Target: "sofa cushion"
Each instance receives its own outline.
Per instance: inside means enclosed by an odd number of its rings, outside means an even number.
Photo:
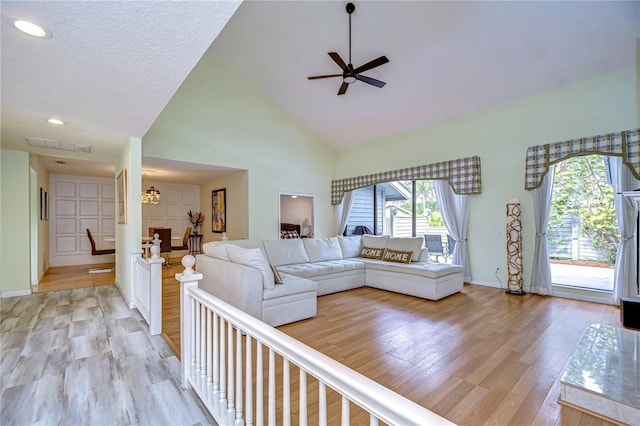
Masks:
[[[413,252],[411,261],[418,261],[420,255],[420,251],[424,243],[424,239],[421,237],[392,237],[387,241],[386,249],[389,249],[399,251],[409,251]]]
[[[209,256],[223,260],[229,261],[230,260],[228,256],[227,249],[227,242],[210,242],[203,245],[203,253]]]
[[[409,251],[401,251],[397,250],[385,249],[384,256],[383,254],[382,260],[390,262],[402,263],[407,264],[411,262],[412,258],[413,252]]]
[[[308,238],[303,240],[304,246],[311,262],[316,262],[341,259],[343,258],[342,252],[337,237],[331,238]]]
[[[349,271],[364,271],[364,264],[358,260],[352,259],[344,259],[342,260],[334,260],[315,263],[305,263],[289,265],[279,266],[278,271],[284,274],[288,274],[311,279],[315,277]]]
[[[263,242],[267,256],[272,265],[276,266],[309,262],[310,261],[301,239],[287,239],[285,240],[264,240]]]
[[[263,293],[263,299],[267,300],[290,295],[308,292],[317,292],[317,283],[311,280],[290,275],[283,274],[282,276],[283,284],[276,286],[272,289],[265,289]]]
[[[263,280],[263,289],[273,289],[275,286],[275,281],[273,273],[270,266],[265,257],[262,251],[258,248],[247,249],[233,244],[227,244],[227,252],[231,262],[240,264],[256,268],[260,270]]]
[[[362,235],[362,246],[370,248],[380,248],[382,249],[386,248],[387,243],[389,239],[388,235],[379,236],[369,235]]]
[[[382,270],[413,275],[422,276],[435,279],[456,273],[463,272],[464,268],[459,265],[447,264],[443,264],[432,262],[421,263],[399,264],[371,259],[362,259],[362,263],[366,263],[366,271]]]
[[[372,248],[365,246],[360,250],[359,257],[363,258],[378,259],[382,259],[383,255],[384,255],[385,249],[383,248]]]
[[[362,247],[361,242],[361,236],[338,236],[337,238],[341,249],[343,258],[349,258],[358,257],[360,253]]]

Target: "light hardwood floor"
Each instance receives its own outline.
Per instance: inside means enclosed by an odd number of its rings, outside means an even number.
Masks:
[[[462,293],[434,302],[369,288],[365,288],[318,297],[318,314],[315,318],[279,327],[280,330],[442,416],[461,425],[555,425],[563,422],[558,402],[560,374],[570,354],[586,327],[592,323],[602,323],[620,327],[619,310],[612,306],[534,295],[516,296],[506,295],[503,290],[465,284]],[[164,311],[163,318],[167,338],[179,349],[179,285],[167,281],[163,288]],[[575,416],[564,423],[575,424]]]
[[[558,378],[570,354],[586,326],[595,322],[620,326],[618,308],[610,306],[534,295],[508,296],[501,290],[466,284],[462,293],[437,302],[366,288],[324,296],[318,298],[318,314],[315,318],[279,327],[282,331],[456,423],[463,425],[546,425],[563,424],[595,424],[578,414],[570,417],[561,413],[557,400],[559,392]],[[171,259],[175,266],[163,269],[163,336],[170,349],[178,356],[180,347],[179,286],[173,275],[183,269],[178,259]],[[109,284],[108,274],[87,274],[88,265],[76,270],[53,270],[49,281],[59,288]],[[38,291],[44,291],[47,283],[44,279]]]

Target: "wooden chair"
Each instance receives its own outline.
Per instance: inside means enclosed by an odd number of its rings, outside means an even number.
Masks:
[[[98,255],[115,254],[115,248],[113,249],[99,249],[101,250],[96,249],[96,243],[93,237],[91,230],[88,227],[86,230],[91,246],[91,254],[94,255]]]
[[[160,246],[160,254],[165,253],[169,253],[165,258],[165,266],[173,266],[169,262],[169,255],[172,249],[171,244],[171,228],[154,228],[154,234],[157,233],[161,241]]]
[[[180,246],[171,246],[172,250],[187,250],[189,249],[188,245],[189,237],[191,231],[191,227],[187,227],[183,238],[182,245]]]

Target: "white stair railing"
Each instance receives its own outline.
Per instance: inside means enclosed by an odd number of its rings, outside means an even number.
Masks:
[[[379,421],[391,425],[452,425],[449,421],[398,394],[215,297],[197,286],[203,275],[194,271],[195,257],[185,256],[182,262],[186,269],[175,277],[181,284],[181,364],[182,384],[184,388],[193,388],[219,425],[265,424],[272,425],[297,423],[301,425],[335,423],[339,417],[341,425],[348,425],[352,420],[352,408],[367,417],[370,425],[377,425]],[[299,375],[291,374],[291,369],[299,369]],[[310,381],[317,381],[317,389],[311,386]]]
[[[151,335],[156,335],[161,333],[162,329],[162,266],[165,261],[163,258],[159,257],[160,247],[155,245],[150,248],[152,255],[149,259],[143,258],[140,252],[133,254],[134,292],[134,302],[136,307],[149,325],[149,331]]]

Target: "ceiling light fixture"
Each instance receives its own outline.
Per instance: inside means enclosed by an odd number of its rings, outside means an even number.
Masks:
[[[155,205],[159,204],[161,196],[160,191],[151,186],[147,188],[146,181],[146,174],[143,174],[142,179],[143,188],[141,193],[142,199],[142,204],[150,204]]]
[[[47,120],[50,124],[59,125],[63,125],[64,123],[64,122],[58,119],[54,118],[51,118]]]
[[[51,38],[52,36],[51,32],[44,27],[40,25],[23,19],[17,18],[11,18],[11,20],[15,28],[16,28],[24,33],[34,37],[41,38]]]

